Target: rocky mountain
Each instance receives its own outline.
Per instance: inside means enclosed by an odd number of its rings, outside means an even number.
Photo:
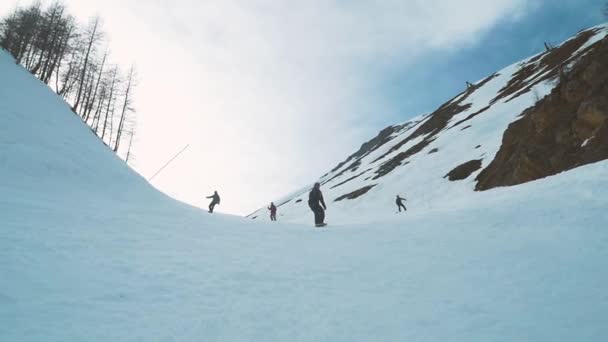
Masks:
[[[341,222],[383,219],[395,214],[394,198],[397,193],[406,197],[410,212],[453,207],[474,197],[476,193],[500,187],[517,185],[560,173],[583,165],[608,159],[608,37],[608,25],[600,25],[580,32],[570,39],[555,47],[549,47],[543,52],[509,66],[473,84],[431,113],[386,128],[319,179],[329,208],[328,216]],[[279,207],[279,215],[284,221],[309,222],[311,215],[307,205],[308,186],[275,202]],[[247,216],[253,219],[268,219],[263,208]]]

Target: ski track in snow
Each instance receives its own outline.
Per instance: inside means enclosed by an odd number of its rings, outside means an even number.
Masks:
[[[510,341],[604,341],[608,333],[608,274],[605,266],[608,259],[607,162],[601,162],[512,188],[498,188],[471,196],[469,180],[449,185],[440,177],[432,184],[424,171],[410,173],[415,181],[424,183],[432,192],[412,189],[405,214],[395,215],[391,197],[387,202],[370,192],[368,200],[378,202],[378,212],[388,206],[390,215],[369,213],[357,222],[328,197],[328,229],[311,228],[312,214],[302,214],[304,224],[279,222],[274,224],[218,214],[212,215],[173,200],[151,188],[144,179],[124,166],[51,91],[0,52],[0,327],[0,341]],[[488,142],[484,150],[462,155],[457,147],[451,150],[449,130],[428,147],[440,146],[432,165],[440,174],[477,153],[496,153],[500,137],[484,135],[485,126],[504,125],[515,118],[509,115],[488,120],[472,119],[471,143]],[[530,99],[523,97],[508,104],[520,108]],[[396,176],[390,175],[394,187],[401,186]],[[350,212],[360,210],[355,203]]]

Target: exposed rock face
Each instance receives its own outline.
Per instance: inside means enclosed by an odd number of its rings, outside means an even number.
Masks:
[[[389,173],[399,166],[403,164],[405,166],[407,162],[403,163],[404,160],[412,156],[421,151],[431,143],[434,139],[425,138],[425,139],[403,152],[401,152],[386,162],[381,165],[376,172],[377,175],[373,178],[374,180],[382,177]]]
[[[445,175],[444,178],[448,178],[450,181],[463,180],[467,178],[474,172],[480,169],[482,165],[482,160],[481,159],[477,160],[472,160],[462,164],[458,166]]]
[[[467,110],[471,107],[471,103],[463,104],[474,91],[483,86],[498,75],[494,73],[477,84],[469,88],[464,92],[458,95],[443,105],[434,112],[411,134],[394,146],[384,154],[377,158],[374,162],[378,161],[383,159],[392,153],[399,150],[407,143],[421,136],[425,136],[423,140],[405,151],[397,154],[387,161],[382,164],[376,171],[376,175],[373,179],[378,179],[388,174],[400,166],[407,164],[406,159],[420,152],[426,147],[434,141],[436,136],[448,126],[448,124],[453,117]],[[481,113],[490,107],[486,107],[461,122],[463,122]]]
[[[371,170],[372,169],[367,169],[369,170],[364,171],[341,182],[331,187],[331,189],[333,189],[340,186],[345,184],[350,181],[355,179],[361,176],[367,172]]]
[[[390,126],[384,129],[375,137],[369,141],[362,144],[358,151],[351,155],[344,161],[340,163],[327,174],[325,176],[338,170],[348,163],[351,163],[341,171],[322,183],[325,184],[343,175],[347,171],[355,172],[360,165],[360,161],[361,159],[393,139],[394,134],[401,131],[407,131],[415,126],[416,122],[407,122],[406,124]]]
[[[346,199],[354,199],[359,197],[365,194],[375,186],[377,185],[376,184],[367,186],[364,187],[347,194],[343,195],[339,197],[334,200],[336,202]]]
[[[562,172],[586,164],[608,159],[608,37],[588,47],[588,53],[568,71],[558,72],[559,85],[546,97],[524,112],[521,119],[510,124],[503,136],[502,145],[495,158],[478,176],[476,190],[484,190],[500,186],[516,185]],[[574,39],[570,45],[570,50],[576,47]],[[561,53],[555,50],[554,55]]]
[[[506,99],[509,101],[530,91],[534,85],[538,84],[543,81],[557,77],[561,73],[568,63],[579,57],[583,52],[579,51],[590,38],[597,33],[597,29],[592,29],[581,32],[571,39],[565,42],[560,46],[537,56],[526,63],[521,68],[504,88],[500,90],[493,103],[501,99]],[[591,46],[586,48],[587,51],[591,50],[593,47]]]

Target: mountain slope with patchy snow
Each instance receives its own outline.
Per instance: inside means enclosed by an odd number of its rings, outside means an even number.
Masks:
[[[606,161],[580,167],[564,174],[510,188],[499,188],[470,195],[474,181],[446,183],[451,194],[463,194],[459,200],[430,205],[441,189],[431,189],[426,211],[416,207],[406,216],[389,216],[383,223],[339,224],[337,218],[330,229],[314,229],[309,225],[270,223],[207,213],[171,199],[157,191],[120,161],[56,95],[0,50],[0,341],[453,341],[457,342],[484,341],[604,341],[608,335],[608,300],[605,289],[608,278],[604,260],[608,259],[608,190]],[[356,158],[377,158],[431,119],[423,117],[383,133],[357,156],[335,170],[333,175],[348,170],[333,183],[344,182]],[[441,132],[433,143],[440,150],[427,156],[461,152]],[[462,159],[456,155],[434,161],[438,176]],[[509,118],[484,121],[488,125],[504,125]],[[412,156],[411,164],[422,163],[421,154]],[[471,130],[474,138],[485,138],[481,131]],[[380,178],[395,177],[399,167]],[[428,134],[404,145],[419,144]],[[377,173],[371,171],[358,178],[365,178]],[[398,150],[384,157],[398,156]]]
[[[432,113],[385,129],[319,180],[330,208],[328,214],[329,222],[355,222],[383,220],[393,215],[396,209],[394,201],[397,194],[407,197],[410,211],[430,210],[440,207],[449,207],[465,197],[476,196],[475,190],[485,190],[499,186],[518,184],[548,176],[589,163],[608,158],[608,152],[603,141],[608,138],[608,105],[605,100],[608,96],[608,67],[603,62],[608,56],[608,26],[602,25],[581,32],[559,46],[509,66],[472,85]],[[307,204],[307,191],[306,189],[275,202],[279,207],[279,217],[290,222],[309,222],[311,214]],[[267,220],[266,209],[260,209],[247,217]],[[575,127],[576,134],[571,134],[569,127]],[[514,123],[526,126],[519,129]]]

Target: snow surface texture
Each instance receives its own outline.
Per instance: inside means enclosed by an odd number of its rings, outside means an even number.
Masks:
[[[0,51],[0,341],[467,341],[605,341],[608,334],[608,273],[605,266],[608,259],[607,162],[597,163],[536,182],[470,195],[470,184],[464,183],[448,189],[459,199],[423,208],[424,199],[418,199],[406,216],[392,216],[383,223],[343,224],[320,230],[307,225],[263,222],[207,213],[175,201],[156,191],[115,157],[55,95]],[[484,125],[502,125],[506,117]],[[455,154],[444,166],[461,159]],[[472,137],[485,138],[481,130]],[[445,141],[439,148],[451,148]]]
[[[475,198],[475,177],[493,160],[501,145],[503,134],[509,124],[518,119],[522,112],[550,93],[558,80],[550,79],[536,84],[529,92],[517,97],[510,95],[495,101],[501,91],[519,70],[535,60],[536,55],[511,65],[495,73],[491,79],[484,84],[482,79],[476,83],[477,88],[454,98],[449,104],[462,100],[461,106],[471,105],[467,109],[452,117],[445,128],[421,151],[402,161],[401,165],[386,175],[374,180],[375,173],[392,157],[404,152],[426,139],[429,135],[422,135],[410,141],[381,159],[377,159],[410,135],[432,117],[428,116],[417,117],[409,121],[412,125],[392,136],[392,140],[360,159],[360,165],[354,170],[347,169],[354,160],[320,178],[323,193],[328,206],[327,219],[329,223],[354,223],[390,220],[397,210],[394,197],[398,194],[407,199],[408,213],[449,209],[458,203],[467,203]],[[278,218],[282,221],[301,223],[310,223],[312,214],[307,204],[309,187],[273,202],[279,205]],[[482,160],[482,167],[462,181],[451,181],[443,177],[456,167],[472,160]],[[578,61],[583,54],[584,49],[601,40],[608,34],[608,25],[601,25],[590,29],[595,32],[582,47],[572,54],[572,63]],[[334,202],[341,196],[374,184],[372,190],[357,198]],[[258,220],[269,221],[268,209],[263,208],[247,216]],[[550,71],[541,69],[526,80],[539,79]],[[488,106],[489,108],[471,119],[455,127],[458,122]],[[347,180],[365,171],[362,176]]]

